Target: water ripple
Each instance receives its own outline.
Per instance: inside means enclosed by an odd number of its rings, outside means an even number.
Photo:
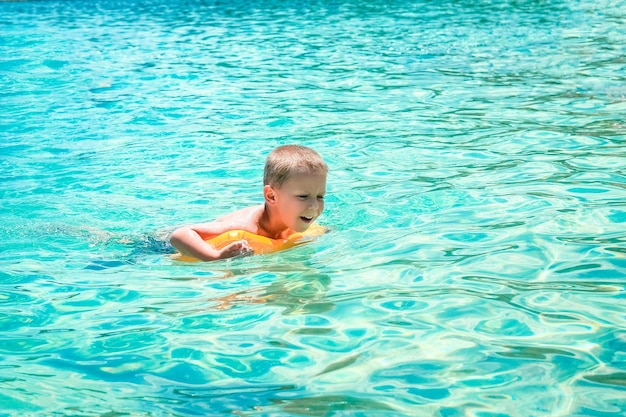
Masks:
[[[0,401],[5,415],[108,415],[139,412],[144,416],[233,414],[264,415],[416,415],[446,415],[569,416],[623,414],[625,324],[626,233],[624,133],[626,103],[623,50],[626,16],[623,1],[493,2],[363,1],[345,2],[102,0],[86,3],[54,0],[43,2],[0,2],[0,47],[0,242]],[[317,148],[331,166],[324,222],[332,231],[314,243],[267,256],[191,265],[170,261],[166,235],[180,224],[206,220],[260,201],[264,156],[277,145],[294,142]]]

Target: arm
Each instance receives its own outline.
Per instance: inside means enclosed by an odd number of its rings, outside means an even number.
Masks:
[[[225,222],[216,221],[208,223],[186,226],[178,229],[173,232],[170,238],[171,244],[183,255],[195,258],[202,261],[209,261],[228,258],[239,255],[251,254],[251,249],[246,241],[240,241],[231,243],[220,250],[216,249],[205,241],[205,240],[225,232],[232,229],[232,226]]]
[[[173,232],[170,238],[171,244],[183,255],[195,258],[202,261],[208,261],[233,257],[239,255],[247,255],[252,253],[252,250],[246,241],[240,241],[232,243],[219,250],[207,243],[206,240],[231,230],[241,229],[255,232],[258,223],[258,219],[263,211],[263,205],[245,208],[231,213],[211,222],[187,226],[180,228]]]

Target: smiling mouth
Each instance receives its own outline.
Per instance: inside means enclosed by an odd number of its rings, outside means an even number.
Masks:
[[[302,221],[307,223],[312,222],[313,218],[314,217],[309,217],[301,216],[300,218]]]

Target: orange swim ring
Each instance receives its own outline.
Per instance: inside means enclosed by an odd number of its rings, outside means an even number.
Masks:
[[[317,237],[327,232],[327,228],[318,224],[312,224],[305,232],[299,233],[294,233],[285,239],[273,239],[242,230],[231,230],[209,239],[205,241],[210,244],[216,249],[221,249],[231,243],[242,240],[246,240],[253,251],[254,255],[266,254],[283,250],[312,241]],[[196,259],[178,254],[174,258],[178,260],[190,261]]]

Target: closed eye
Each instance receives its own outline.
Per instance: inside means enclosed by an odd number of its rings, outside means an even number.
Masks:
[[[298,195],[297,198],[301,200],[307,200],[309,197],[309,195]],[[318,195],[316,198],[319,200],[324,200],[324,195]]]

